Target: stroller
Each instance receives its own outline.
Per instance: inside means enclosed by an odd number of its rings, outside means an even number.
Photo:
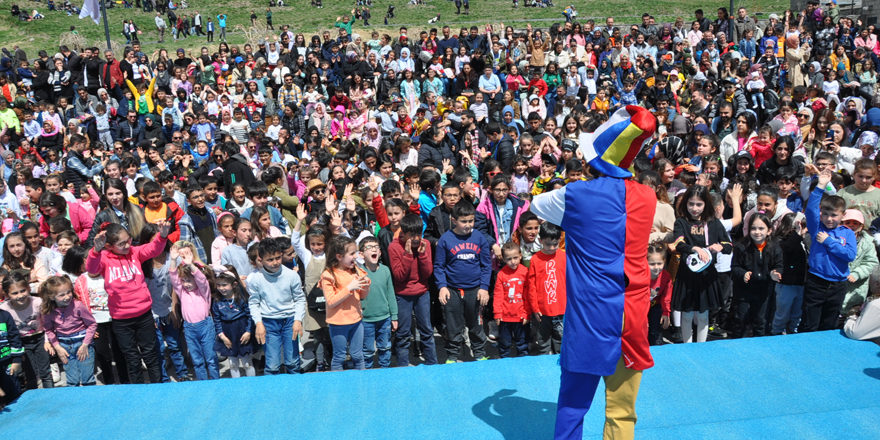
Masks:
[[[395,16],[394,12],[395,6],[393,5],[389,5],[388,8],[385,18],[395,18]]]

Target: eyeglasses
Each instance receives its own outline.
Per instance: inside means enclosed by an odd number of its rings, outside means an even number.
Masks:
[[[377,245],[368,245],[363,249],[366,251],[371,251],[378,250],[381,248]]]
[[[814,164],[817,168],[822,169],[832,165],[829,163],[818,163],[818,162]]]
[[[510,191],[510,189],[509,188],[503,189],[505,188],[496,188],[491,190],[493,191],[491,192],[498,194],[509,193]]]

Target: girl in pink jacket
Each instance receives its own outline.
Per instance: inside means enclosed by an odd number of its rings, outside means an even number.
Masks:
[[[156,325],[151,312],[152,299],[141,268],[143,262],[155,257],[163,251],[171,226],[166,220],[160,220],[154,225],[158,230],[150,242],[137,246],[132,246],[132,238],[123,226],[118,224],[106,222],[101,225],[101,231],[94,237],[94,247],[89,253],[86,263],[86,270],[90,273],[103,275],[108,298],[108,306],[117,340],[127,362],[132,383],[144,383],[141,361],[146,364],[151,383],[160,383],[161,377],[156,346]],[[147,224],[145,237],[154,226]]]

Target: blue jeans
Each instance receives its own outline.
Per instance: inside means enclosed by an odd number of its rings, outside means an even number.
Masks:
[[[498,347],[498,351],[501,358],[511,357],[511,347],[515,345],[517,353],[516,357],[528,356],[529,352],[529,324],[523,324],[520,322],[501,322],[499,326]]]
[[[342,371],[346,353],[348,351],[357,370],[365,370],[363,346],[364,346],[364,327],[362,321],[356,323],[347,325],[337,325],[329,324],[329,331],[331,338],[333,349],[333,355],[331,365],[331,371]]]
[[[293,326],[295,321],[293,317],[276,319],[268,318],[263,318],[263,323],[266,333],[264,349],[265,355],[265,364],[264,373],[267,375],[275,375],[279,374],[282,360],[288,374],[300,374],[301,363],[298,348],[298,340],[293,338]]]
[[[77,357],[77,351],[83,343],[83,338],[77,338],[69,339],[58,336],[59,345],[66,350],[69,356],[68,362],[64,367],[67,379],[68,386],[77,386],[96,385],[94,370],[95,355],[94,348],[91,344],[88,349],[88,358],[83,361],[79,361]]]
[[[391,353],[391,317],[375,322],[364,322],[364,337],[363,352],[365,368],[370,370],[373,366],[373,356],[378,350],[378,363],[381,369],[390,367]]]
[[[425,365],[437,365],[437,358],[430,311],[430,294],[426,292],[420,295],[408,296],[396,295],[398,307],[398,327],[395,337],[395,350],[397,358],[397,366],[409,366],[410,340],[413,323],[411,319],[415,315],[417,329],[419,333],[422,353]]]
[[[214,325],[213,320],[210,316],[205,319],[197,323],[184,322],[184,333],[191,358],[193,362],[195,376],[197,380],[215,379],[219,379],[219,370],[216,352],[214,350],[214,343],[217,337]]]
[[[184,357],[179,347],[178,342],[180,338],[180,329],[175,328],[168,316],[164,317],[155,319],[158,342],[157,344],[158,354],[162,383],[166,383],[170,382],[165,363],[165,358],[164,354],[166,346],[175,369],[175,375],[179,380],[189,375],[186,365]]]
[[[772,325],[771,333],[774,335],[782,334],[784,330],[788,334],[796,333],[801,319],[804,293],[804,286],[776,284],[776,310]]]

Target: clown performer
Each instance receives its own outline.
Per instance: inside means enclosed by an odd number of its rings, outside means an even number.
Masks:
[[[606,390],[606,417],[603,439],[633,439],[636,420],[635,403],[643,370],[654,366],[647,338],[650,276],[646,258],[650,232],[656,205],[656,197],[652,189],[631,180],[630,165],[652,138],[656,128],[656,119],[647,109],[626,105],[594,132],[580,135],[579,148],[589,166],[602,175],[590,181],[578,181],[536,197],[530,209],[539,217],[563,228],[566,234],[566,285],[568,300],[565,315],[565,329],[560,357],[561,377],[555,432],[555,439],[582,439],[584,417],[589,410],[600,378],[604,378]]]

